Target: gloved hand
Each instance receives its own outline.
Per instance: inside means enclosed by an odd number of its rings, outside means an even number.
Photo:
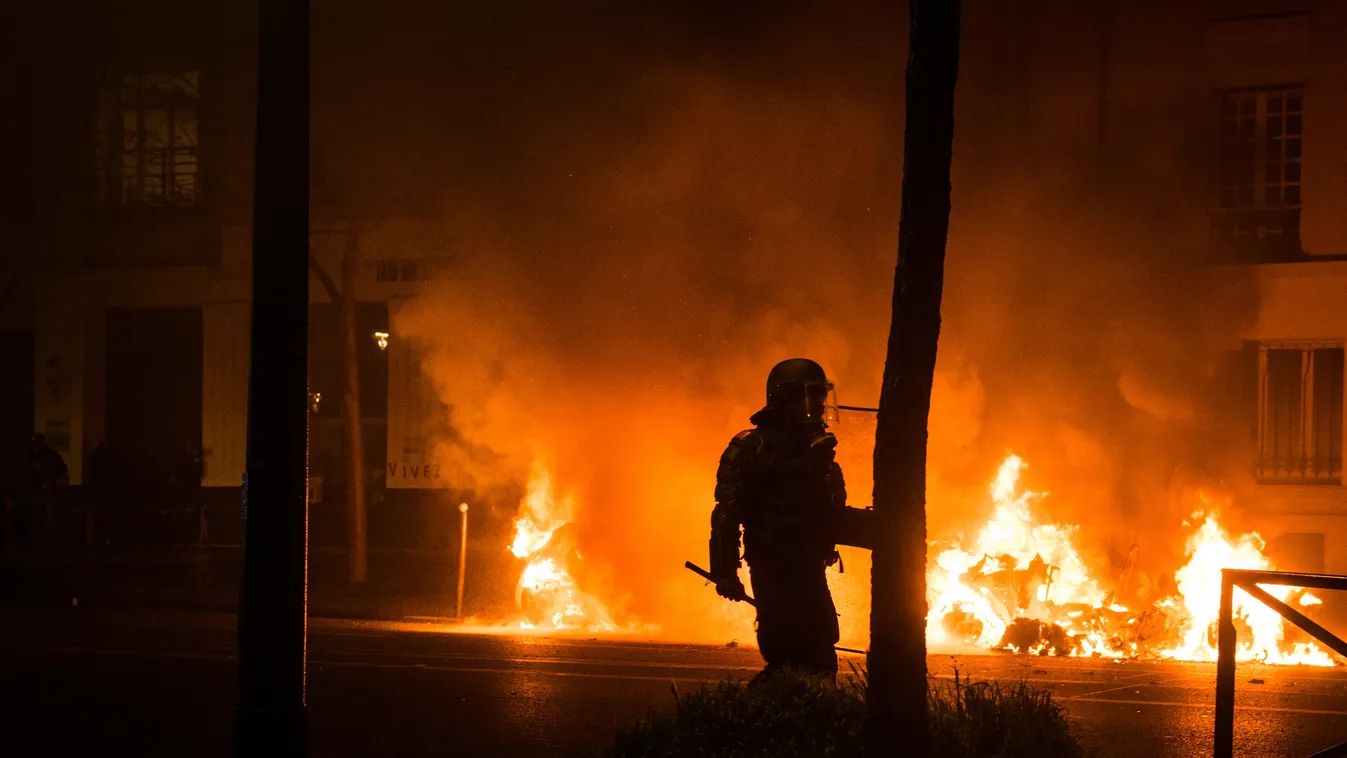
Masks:
[[[717,581],[715,585],[716,590],[719,595],[727,599],[738,602],[744,600],[746,596],[746,591],[744,586],[736,574],[730,576],[724,577]]]

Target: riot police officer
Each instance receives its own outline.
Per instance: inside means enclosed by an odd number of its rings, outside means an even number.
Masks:
[[[836,438],[827,431],[824,414],[831,386],[820,364],[800,357],[778,363],[768,375],[766,406],[750,418],[755,427],[735,435],[720,459],[711,522],[710,571],[720,595],[736,601],[746,597],[739,577],[741,528],[744,554],[757,607],[757,635],[760,651],[767,665],[757,682],[787,667],[834,679],[837,673],[835,646],[839,638],[838,618],[824,571],[838,559],[830,525],[847,499],[841,468],[835,461]]]

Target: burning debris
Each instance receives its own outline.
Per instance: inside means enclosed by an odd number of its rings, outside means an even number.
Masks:
[[[1134,609],[1123,603],[1136,559],[1135,545],[1112,591],[1106,591],[1088,567],[1075,544],[1079,527],[1040,522],[1034,508],[1047,494],[1024,490],[1019,484],[1025,461],[1009,454],[989,488],[993,513],[966,548],[957,543],[933,549],[928,575],[927,640],[931,645],[959,645],[1024,654],[1215,661],[1221,568],[1273,569],[1258,533],[1230,536],[1217,520],[1218,505],[1204,495],[1187,541],[1187,563],[1174,574],[1176,593],[1144,608]],[[572,496],[556,494],[550,469],[538,462],[533,468],[509,549],[522,563],[515,596],[520,629],[599,632],[621,631],[598,596],[575,537],[576,502]],[[1335,665],[1332,656],[1288,624],[1276,613],[1237,589],[1234,607],[1239,643],[1237,659],[1276,664]],[[1310,614],[1323,602],[1305,589],[1270,585],[1265,590]]]
[[[1107,638],[1095,629],[1086,628],[1087,612],[1103,607],[1105,593],[1090,575],[1072,542],[1076,528],[1035,522],[1031,506],[1044,495],[1018,489],[1018,480],[1025,463],[1012,454],[1003,463],[991,488],[994,515],[980,530],[970,551],[954,546],[939,552],[927,578],[931,609],[927,619],[927,636],[930,643],[958,642],[986,648],[1001,647],[1016,619],[1028,619],[1060,627],[1063,636],[1075,642],[1073,647],[1090,654],[1107,650]],[[1021,641],[1025,624],[1009,637]],[[1058,644],[1064,644],[1055,633],[1051,635]]]
[[[1264,542],[1257,533],[1242,535],[1232,540],[1213,515],[1206,514],[1199,528],[1188,540],[1189,562],[1176,573],[1179,595],[1160,602],[1159,609],[1185,620],[1180,626],[1181,639],[1174,646],[1160,652],[1163,657],[1185,660],[1217,660],[1215,629],[1219,615],[1221,568],[1274,569],[1273,563],[1263,555]],[[1255,660],[1267,663],[1284,664],[1335,665],[1328,653],[1312,642],[1289,642],[1286,638],[1287,627],[1280,615],[1237,588],[1233,597],[1235,623],[1238,630],[1237,660]],[[1287,586],[1264,586],[1265,590],[1280,600],[1307,608],[1322,603],[1317,597],[1304,590]]]
[[[1188,563],[1176,573],[1177,594],[1138,612],[1116,601],[1132,571],[1135,547],[1119,580],[1119,590],[1106,595],[1087,569],[1072,541],[1078,528],[1037,522],[1031,507],[1045,495],[1021,490],[1018,483],[1025,462],[1011,454],[1003,463],[991,488],[994,515],[981,529],[969,551],[956,545],[939,552],[927,573],[931,609],[927,619],[927,640],[931,644],[952,643],[1023,653],[1121,658],[1144,657],[1215,661],[1221,568],[1272,569],[1272,564],[1263,554],[1264,541],[1255,532],[1232,539],[1217,522],[1213,503],[1205,495],[1200,527],[1188,540]],[[1235,613],[1239,637],[1238,659],[1280,664],[1333,665],[1333,659],[1313,642],[1291,639],[1281,616],[1241,592],[1236,592]],[[1323,602],[1303,589],[1267,587],[1274,596],[1307,609]]]
[[[535,463],[521,507],[521,514],[515,521],[516,532],[509,550],[525,563],[515,592],[516,605],[522,614],[519,627],[526,629],[613,631],[617,628],[604,606],[582,588],[585,567],[574,536],[574,499],[568,496],[558,500],[553,491],[551,475],[545,466]]]

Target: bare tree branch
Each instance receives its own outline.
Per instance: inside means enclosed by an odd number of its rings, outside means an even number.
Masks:
[[[328,294],[333,303],[338,304],[342,302],[342,294],[333,279],[323,267],[311,250],[309,256],[309,268],[314,277],[318,279]]]

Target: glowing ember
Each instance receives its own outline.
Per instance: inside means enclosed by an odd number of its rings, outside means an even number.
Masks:
[[[570,536],[570,524],[575,512],[574,498],[569,495],[559,500],[554,495],[551,475],[544,465],[535,462],[521,508],[521,514],[515,521],[515,535],[509,549],[517,557],[526,561],[516,591],[516,602],[525,617],[520,622],[520,628],[571,629],[606,631],[616,629],[606,609],[593,597],[582,590],[572,572],[579,569],[580,557]]]
[[[1176,573],[1179,597],[1165,601],[1166,607],[1179,609],[1182,620],[1182,641],[1175,647],[1161,652],[1165,658],[1214,661],[1217,657],[1215,628],[1219,616],[1221,568],[1270,570],[1275,567],[1263,554],[1264,542],[1256,532],[1231,539],[1212,514],[1206,514],[1200,527],[1188,540],[1189,562]],[[1309,642],[1284,644],[1284,619],[1277,613],[1236,587],[1233,597],[1235,623],[1239,631],[1237,659],[1284,664],[1294,663],[1326,666],[1333,665],[1333,660],[1324,650]],[[1283,602],[1300,590],[1286,586],[1267,585],[1261,587]],[[1304,592],[1299,599],[1299,605],[1308,606],[1322,603],[1317,597]]]

